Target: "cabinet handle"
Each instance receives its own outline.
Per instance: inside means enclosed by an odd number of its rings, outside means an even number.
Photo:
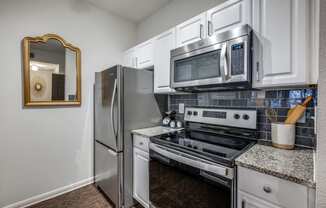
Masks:
[[[211,36],[212,36],[212,32],[213,26],[212,21],[208,21],[208,35]]]
[[[269,193],[273,192],[272,191],[272,189],[270,187],[266,186],[263,187],[264,192]]]
[[[256,81],[260,81],[260,63],[258,62],[256,62]]]
[[[246,206],[246,202],[247,201],[243,200],[241,202],[241,208],[245,208]]]
[[[143,142],[140,142],[139,145],[143,145]]]
[[[200,24],[200,39],[203,39],[203,24]]]

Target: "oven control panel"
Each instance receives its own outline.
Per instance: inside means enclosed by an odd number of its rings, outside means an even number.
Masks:
[[[257,110],[251,110],[245,109],[247,110],[237,109],[225,109],[203,108],[186,108],[184,117],[186,121],[218,125],[234,127],[242,128],[255,129],[257,128]]]

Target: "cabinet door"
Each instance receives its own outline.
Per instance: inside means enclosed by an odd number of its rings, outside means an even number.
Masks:
[[[132,67],[134,68],[136,67],[135,58],[135,50],[136,49],[132,48],[128,50],[124,53],[123,61],[123,65],[128,67]]]
[[[141,44],[136,47],[136,59],[137,65],[136,67],[140,69],[145,68],[152,66],[153,66],[154,62],[153,61],[153,40],[149,40]]]
[[[253,23],[253,27],[255,31],[254,36],[254,52],[255,52],[253,64],[254,76],[253,75],[254,87],[260,87],[283,86],[309,84],[310,79],[309,68],[309,20],[309,1],[305,0],[253,0],[254,19]]]
[[[253,196],[253,195],[245,193],[246,192],[238,191],[238,208],[282,208],[280,207],[275,205],[267,202],[258,198]]]
[[[215,34],[223,32],[240,26],[246,24],[252,25],[252,0],[230,0],[216,7],[211,9],[207,12],[208,26],[208,35],[211,36]]]
[[[249,169],[241,167],[238,167],[238,190],[251,194],[261,199],[285,208],[293,208],[291,207],[300,208],[307,208],[308,200],[308,188],[305,186],[285,180],[269,175],[265,174]],[[251,183],[254,179],[255,183]]]
[[[170,52],[175,48],[176,42],[175,34],[175,29],[172,29],[168,31],[163,33],[157,37],[155,38],[154,45],[154,93],[170,93],[175,91],[170,88],[170,59],[171,55]]]
[[[149,208],[149,172],[148,168],[149,168],[149,154],[137,148],[134,148],[133,159],[134,163],[133,172],[133,179],[134,183],[133,190],[133,194],[134,198],[146,208]]]
[[[180,47],[197,41],[205,38],[207,33],[206,26],[206,13],[203,13],[199,15],[190,19],[185,22],[180,24],[181,25],[176,26],[177,40],[177,47]]]

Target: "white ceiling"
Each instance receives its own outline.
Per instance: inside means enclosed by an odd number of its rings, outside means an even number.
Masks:
[[[173,0],[87,0],[90,2],[101,8],[102,8],[112,13],[129,20],[135,23],[139,23],[147,17],[151,15],[164,6],[168,3],[172,1]]]

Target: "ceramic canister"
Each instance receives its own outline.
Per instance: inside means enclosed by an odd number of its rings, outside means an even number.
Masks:
[[[272,123],[272,145],[275,147],[283,149],[292,149],[294,148],[295,140],[295,126],[294,124],[276,123]]]

